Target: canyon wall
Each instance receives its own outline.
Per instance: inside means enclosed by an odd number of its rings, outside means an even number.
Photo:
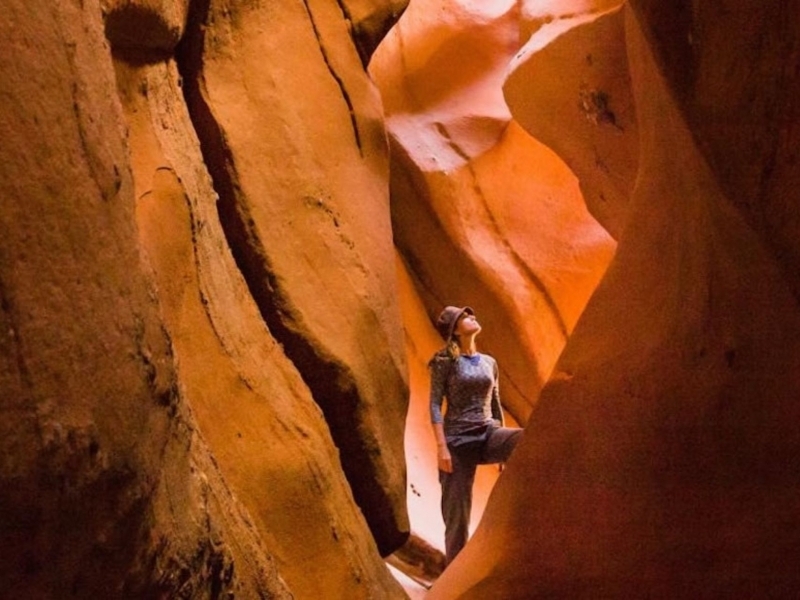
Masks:
[[[383,96],[392,155],[391,183],[393,235],[400,254],[401,296],[408,339],[410,399],[406,436],[409,489],[408,501],[413,533],[435,548],[443,548],[443,525],[439,509],[440,493],[436,463],[436,449],[430,426],[427,361],[444,343],[430,324],[445,304],[471,305],[484,328],[478,339],[479,349],[496,357],[501,370],[500,388],[508,425],[525,424],[563,346],[614,252],[615,240],[588,211],[582,192],[584,186],[561,157],[524,129],[528,124],[511,116],[502,91],[508,67],[531,32],[549,22],[560,23],[563,15],[590,17],[586,7],[556,3],[532,12],[511,1],[479,3],[450,0],[417,0],[410,6],[377,50],[368,68]],[[555,76],[539,89],[539,99],[551,102],[554,133],[583,127],[584,138],[571,134],[558,138],[579,148],[602,141],[598,151],[613,168],[619,167],[605,153],[620,146],[618,129],[589,121],[574,98],[564,107],[563,89],[551,94],[551,87],[560,80]],[[472,506],[472,527],[478,522],[499,470],[494,466],[480,466]],[[595,76],[595,85],[605,84],[612,73],[624,82],[628,70],[619,75],[610,59],[603,73]],[[628,112],[619,113],[625,127],[636,127]],[[577,64],[575,78],[588,69]],[[599,63],[604,54],[594,48]],[[615,214],[625,212],[622,203]]]
[[[572,47],[578,52],[566,64],[586,62],[584,40],[623,36],[611,48],[625,48],[629,72],[638,139],[623,150],[637,160],[617,162],[630,195],[617,208],[624,211],[615,257],[575,328],[532,413],[523,440],[497,484],[473,540],[433,588],[430,598],[644,597],[793,597],[800,582],[793,564],[800,551],[798,528],[798,386],[800,382],[800,314],[796,278],[797,168],[798,15],[784,6],[739,1],[722,12],[709,6],[633,1],[622,10],[589,20],[519,60],[506,86],[511,113],[534,131],[546,131],[550,126],[535,124],[547,114],[525,97],[547,83],[538,78],[559,68],[536,69]],[[565,157],[582,180],[596,166],[565,149]],[[573,103],[581,95],[580,79],[570,76]],[[617,95],[610,92],[606,106],[616,116]]]
[[[498,357],[503,404],[526,435],[504,472],[479,471],[473,539],[432,588],[428,598],[791,597],[798,587],[798,450],[796,390],[800,387],[800,265],[797,152],[800,105],[800,15],[785,3],[768,5],[742,0],[720,7],[631,0],[510,1],[368,0],[277,2],[218,0],[9,0],[0,23],[5,51],[0,54],[0,232],[0,452],[0,584],[9,597],[400,598],[406,595],[383,561],[413,534],[439,549],[442,543],[433,439],[428,425],[426,360],[442,343],[430,324],[444,304],[473,305],[483,326],[479,349]]]
[[[14,597],[297,597],[390,598],[405,596],[381,559],[407,538],[403,428],[408,392],[388,202],[388,162],[379,95],[364,71],[363,59],[403,9],[399,3],[142,2],[11,2],[2,21],[6,50],[2,55],[3,211],[0,271],[3,437],[0,503],[3,590]]]
[[[122,120],[98,6],[88,13],[71,4],[13,2],[4,6],[3,35],[10,52],[2,52],[2,187],[3,195],[0,288],[2,312],[2,490],[0,494],[3,593],[11,597],[149,597],[181,594],[198,586],[256,596],[288,597],[288,592],[245,510],[226,485],[182,395],[169,337],[160,320],[155,288],[142,266],[135,220],[134,192]]]
[[[411,5],[377,50],[369,67],[382,93],[393,158],[391,176],[394,240],[415,281],[426,311],[432,321],[444,305],[471,305],[485,328],[480,339],[481,349],[499,359],[504,405],[518,421],[525,422],[572,328],[610,260],[616,243],[587,211],[579,183],[563,160],[523,129],[508,111],[502,88],[507,68],[520,47],[520,39],[532,16],[521,13],[519,3],[510,0],[482,4],[449,0],[419,0]]]

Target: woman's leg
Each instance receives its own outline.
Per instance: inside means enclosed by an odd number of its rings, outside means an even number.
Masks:
[[[469,534],[469,523],[472,504],[472,488],[475,475],[478,455],[474,448],[450,447],[453,469],[451,473],[439,471],[439,477],[442,488],[441,510],[445,525],[445,538],[446,564],[450,564],[467,542]]]
[[[491,430],[484,445],[479,462],[479,464],[485,464],[502,463],[507,461],[522,435],[523,429],[517,428],[498,427]]]

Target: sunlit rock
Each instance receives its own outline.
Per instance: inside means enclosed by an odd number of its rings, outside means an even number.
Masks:
[[[516,120],[535,138],[553,149],[569,166],[578,178],[587,207],[608,232],[617,238],[624,227],[628,202],[635,179],[638,156],[638,133],[631,92],[622,12],[614,10],[610,12],[588,12],[551,21],[541,25],[509,64],[509,75],[504,86],[505,97]],[[537,81],[536,87],[529,84],[533,80]]]
[[[800,581],[792,560],[800,546],[797,530],[800,438],[796,392],[800,383],[800,309],[784,270],[703,151],[681,104],[681,87],[665,75],[674,56],[654,58],[652,32],[673,24],[654,17],[650,30],[628,8],[625,26],[639,132],[639,168],[617,253],[569,341],[533,413],[523,441],[498,482],[475,537],[435,586],[429,598],[642,597],[792,597]],[[792,91],[773,90],[776,99]]]
[[[440,550],[443,546],[443,524],[439,509],[440,493],[436,467],[436,450],[429,422],[427,359],[444,344],[430,324],[444,304],[468,304],[476,308],[484,330],[477,341],[481,350],[497,356],[501,369],[501,393],[510,425],[525,421],[561,349],[614,251],[614,241],[587,212],[576,177],[548,147],[535,140],[510,118],[503,91],[508,66],[519,49],[521,32],[528,22],[514,2],[482,3],[448,2],[414,2],[374,55],[369,69],[382,91],[392,147],[392,212],[395,242],[401,254],[401,295],[409,349],[410,404],[406,435],[409,487],[408,502],[414,536]],[[477,525],[498,471],[496,466],[479,467],[473,499],[472,526]],[[434,553],[430,555],[429,571],[441,567]]]
[[[467,304],[475,308],[485,329],[480,338],[481,348],[497,357],[501,370],[502,393],[507,409],[524,423],[569,334],[613,252],[614,242],[588,213],[575,178],[561,160],[543,144],[527,135],[511,118],[502,93],[508,65],[519,48],[521,16],[516,2],[470,3],[447,0],[430,0],[412,4],[375,53],[369,69],[382,91],[392,150],[392,213],[395,242],[417,282],[429,319],[446,304]]]
[[[154,270],[163,316],[177,361],[179,383],[229,487],[248,509],[254,524],[287,586],[297,598],[323,597],[332,587],[353,598],[400,595],[383,563],[348,487],[324,418],[298,373],[269,332],[237,268],[219,221],[214,191],[178,85],[179,77],[174,63],[134,67],[117,62],[117,78],[128,125],[142,247]],[[307,576],[322,555],[326,566],[314,577]]]
[[[359,164],[340,171],[338,129],[326,131],[330,116],[318,117],[328,145],[291,133],[305,164],[293,176],[303,185],[319,159],[313,189],[304,195],[289,184],[281,197],[291,205],[276,238],[299,252],[268,274],[283,279],[269,294],[282,302],[284,334],[292,316],[302,320],[289,339],[275,340],[264,320],[274,318],[254,301],[255,286],[242,276],[244,247],[221,225],[217,201],[228,189],[211,178],[230,166],[242,128],[225,132],[233,143],[225,155],[208,154],[209,125],[203,112],[188,113],[184,88],[199,98],[197,76],[206,64],[199,21],[208,15],[193,13],[188,43],[178,46],[186,25],[186,4],[149,2],[87,2],[80,4],[13,3],[6,8],[4,36],[13,52],[4,53],[0,126],[5,137],[0,278],[0,317],[4,339],[2,358],[3,461],[0,465],[3,552],[1,570],[4,593],[17,597],[298,597],[392,598],[404,595],[379,556],[407,536],[402,434],[407,391],[389,220],[386,148],[377,98],[364,72],[339,9],[300,7],[301,24],[312,46],[300,58],[317,66],[303,96],[319,111],[313,91],[320,71],[334,87],[336,116],[353,135],[349,157],[361,156]],[[277,172],[263,175],[271,188],[258,197],[267,204],[290,169],[279,151]],[[263,63],[259,45],[243,35],[230,47]],[[340,465],[349,463],[354,485],[376,532],[374,539]],[[311,364],[286,356],[293,343],[318,352]],[[223,7],[216,24],[226,28],[238,14]],[[170,56],[180,46],[184,72]],[[202,83],[216,90],[213,68]],[[290,44],[278,48],[293,57],[297,48]],[[326,416],[314,402],[328,400]],[[237,191],[245,198],[251,189],[244,183]],[[314,396],[306,383],[317,380]]]
[[[408,504],[418,547],[431,543],[427,566],[435,566],[442,535],[435,456],[428,418],[426,360],[442,343],[430,323],[443,304],[471,304],[483,325],[479,348],[498,357],[504,406],[526,427],[525,438],[502,475],[488,466],[476,484],[473,540],[435,585],[428,598],[647,597],[793,597],[800,584],[793,559],[798,553],[797,391],[800,387],[800,221],[797,206],[800,105],[800,13],[789,3],[673,3],[650,0],[513,2],[367,0],[267,2],[129,0],[11,1],[4,5],[0,62],[0,337],[0,582],[7,597],[162,598],[396,598],[404,594],[381,559],[409,536]]]
[[[520,47],[527,43],[536,32],[543,28],[552,27],[556,29],[566,30],[574,26],[576,20],[592,19],[597,15],[617,8],[625,3],[618,0],[524,0],[520,3]]]
[[[189,110],[219,199],[218,206],[225,235],[263,319],[301,375],[324,414],[356,500],[364,514],[382,553],[392,552],[408,536],[403,448],[403,423],[407,405],[407,387],[400,315],[396,300],[396,280],[388,197],[388,160],[380,97],[364,70],[338,4],[329,2],[281,3],[280,8],[211,1],[206,14],[195,12],[179,55]]]

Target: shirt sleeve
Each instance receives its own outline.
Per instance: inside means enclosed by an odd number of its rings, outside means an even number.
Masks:
[[[429,362],[430,376],[430,411],[431,423],[443,423],[442,406],[445,394],[446,381],[449,371],[450,363],[449,359],[436,356]]]
[[[491,394],[491,406],[492,418],[497,421],[502,427],[504,424],[504,417],[502,407],[500,400],[499,385],[499,370],[496,361],[493,360],[493,371],[494,381]]]

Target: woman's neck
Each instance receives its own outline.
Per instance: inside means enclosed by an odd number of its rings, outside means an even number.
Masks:
[[[459,349],[462,354],[467,356],[476,354],[477,352],[474,336],[469,336],[459,343]]]

